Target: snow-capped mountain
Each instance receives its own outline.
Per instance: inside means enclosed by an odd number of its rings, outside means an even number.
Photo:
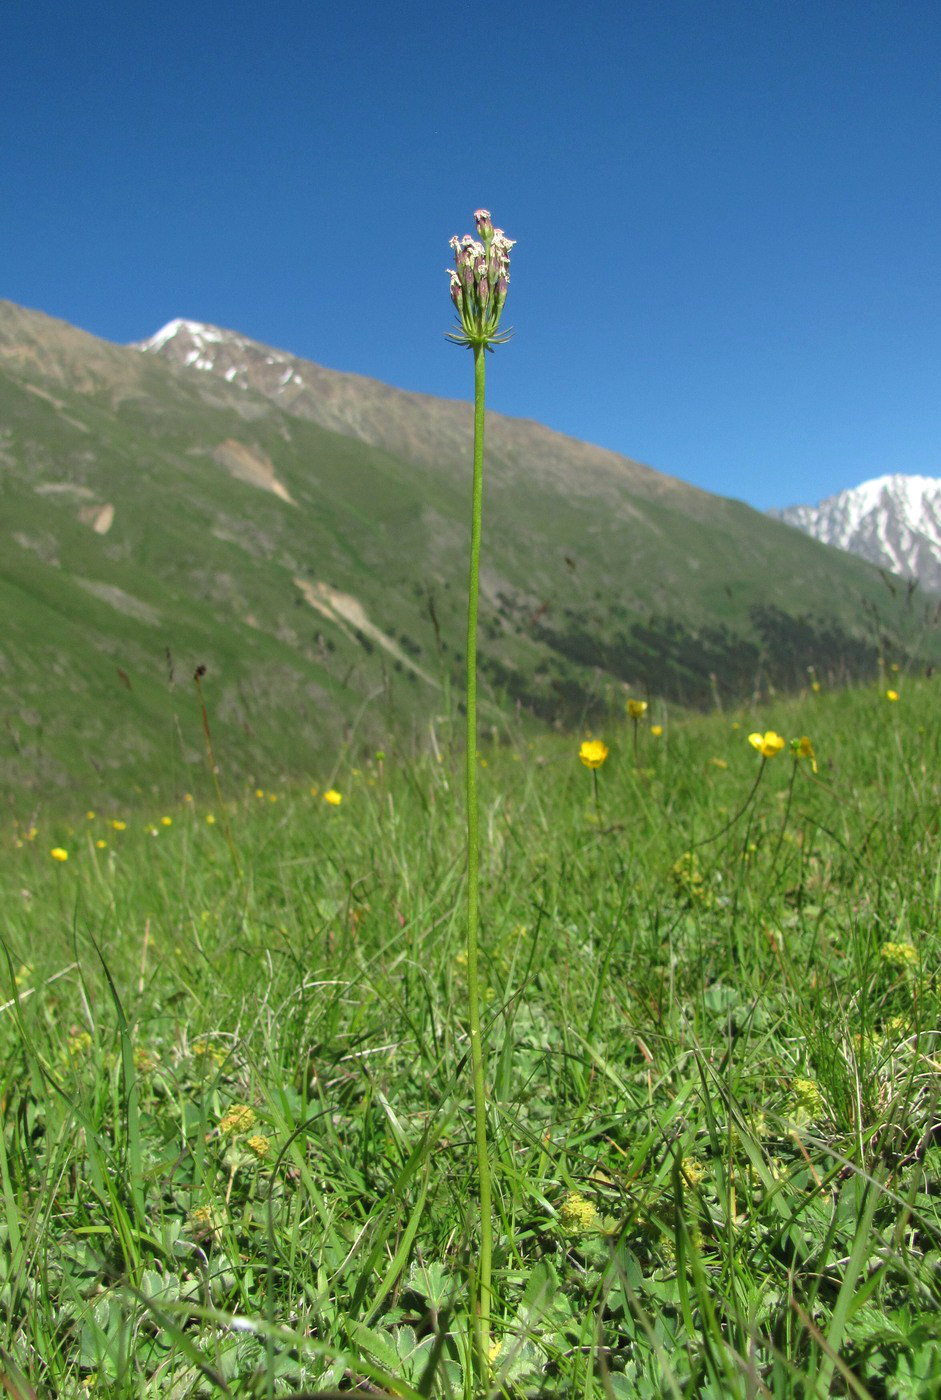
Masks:
[[[826,543],[847,550],[901,576],[916,579],[929,591],[941,592],[941,479],[898,474],[882,476],[830,497],[815,507],[795,506],[768,513]]]
[[[134,343],[134,348],[161,355],[185,367],[213,372],[236,386],[258,388],[272,397],[303,386],[300,370],[301,362],[295,356],[259,344],[235,332],[199,322],[176,318],[147,340]]]

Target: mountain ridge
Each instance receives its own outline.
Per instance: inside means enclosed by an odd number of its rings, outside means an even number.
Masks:
[[[321,770],[338,745],[423,744],[434,726],[452,724],[463,679],[472,404],[437,400],[313,365],[250,341],[205,356],[208,369],[178,362],[200,347],[168,335],[157,351],[111,345],[41,313],[0,302],[0,605],[7,623],[0,645],[0,778],[23,789],[152,783],[164,763],[189,787],[204,762],[202,730],[188,681],[197,665],[209,666],[205,687],[222,764],[265,786],[266,774]],[[800,683],[810,664],[833,683],[872,672],[877,655],[935,655],[921,618],[888,592],[875,569],[759,513],[537,424],[488,414],[479,661],[485,724],[597,725],[621,711],[626,692],[683,704],[729,703]],[[289,367],[301,380],[289,405],[278,391]]]
[[[883,475],[826,498],[816,506],[795,506],[769,512],[769,515],[801,530],[820,541],[855,554],[902,577],[916,580],[929,591],[941,593],[941,479],[896,473]]]

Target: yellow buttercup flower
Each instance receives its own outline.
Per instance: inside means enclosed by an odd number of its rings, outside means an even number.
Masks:
[[[754,747],[766,758],[772,757],[779,753],[785,746],[785,740],[774,731],[770,730],[763,734],[759,732],[753,733],[748,736],[749,743]]]
[[[336,790],[331,788],[323,794],[323,800],[332,806],[337,807],[342,803],[342,794]]]
[[[897,702],[899,699],[899,693],[893,689],[887,689],[885,694],[887,699],[891,702]]]
[[[55,847],[50,850],[50,856],[55,860],[59,862],[64,862],[68,860],[68,852],[66,849],[59,847]]]
[[[626,707],[628,715],[631,719],[636,720],[642,717],[648,709],[648,702],[631,698],[627,700]]]
[[[790,746],[796,758],[810,758],[813,773],[818,772],[815,754],[812,743],[808,736],[804,735],[799,738],[792,739]]]
[[[161,817],[161,823],[164,827],[168,827],[172,825],[172,818],[168,816]]]
[[[663,733],[663,726],[659,724],[655,724],[650,726],[650,732],[653,737],[660,737]]]
[[[609,753],[608,747],[601,740],[587,740],[582,742],[579,752],[579,758],[584,765],[591,769],[597,769],[603,764]]]
[[[126,822],[119,819],[113,819],[110,824],[113,830],[118,831],[122,831],[126,829]]]

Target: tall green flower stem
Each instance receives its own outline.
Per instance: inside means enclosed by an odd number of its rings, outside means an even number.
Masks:
[[[489,1366],[492,1256],[492,1196],[486,1114],[487,1110],[483,1057],[478,961],[479,882],[479,833],[477,780],[477,725],[476,660],[483,475],[485,400],[485,353],[483,347],[474,347],[475,401],[471,542],[468,599],[466,702],[466,794],[468,841],[468,899],[467,966],[471,1052],[480,1215],[480,1253],[477,1273],[479,1345],[482,1365]]]
[[[477,722],[476,689],[478,604],[482,508],[485,409],[485,352],[506,341],[511,333],[498,330],[509,282],[509,252],[514,243],[492,225],[489,212],[482,209],[474,213],[478,237],[451,238],[456,267],[448,269],[451,297],[458,316],[458,327],[448,336],[454,343],[474,350],[475,398],[472,512],[466,663],[466,780],[468,855],[467,973],[480,1221],[479,1259],[472,1288],[481,1375],[490,1375],[490,1325],[492,1306],[492,1192],[487,1128],[487,1106],[481,1019],[478,944],[479,902],[479,831],[477,785]]]

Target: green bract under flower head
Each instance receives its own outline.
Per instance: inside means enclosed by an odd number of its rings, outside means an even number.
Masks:
[[[511,331],[499,332],[498,328],[507,294],[509,279],[509,254],[516,241],[507,238],[501,229],[493,229],[489,211],[481,209],[474,214],[478,238],[466,235],[461,239],[453,236],[449,243],[454,252],[455,268],[448,269],[451,297],[458,315],[458,328],[447,337],[457,344],[476,349],[488,349],[509,339]]]

